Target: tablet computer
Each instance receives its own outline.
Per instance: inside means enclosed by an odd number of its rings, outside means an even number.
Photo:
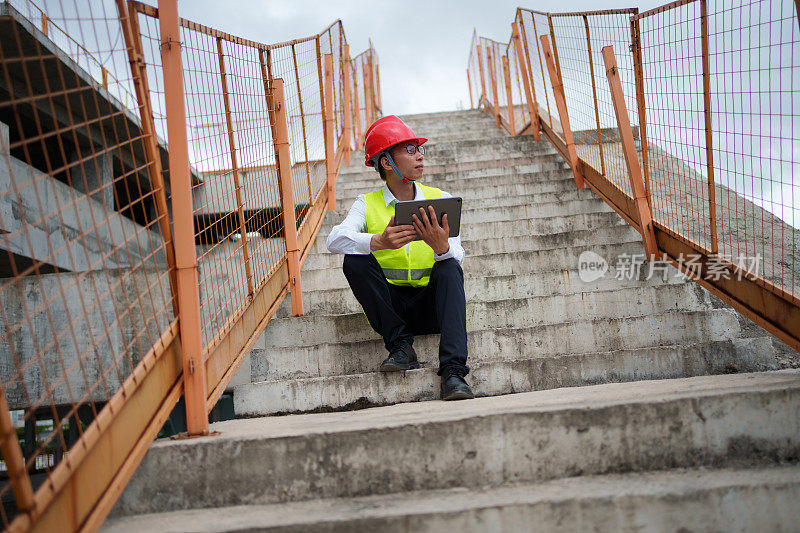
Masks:
[[[433,206],[440,225],[443,214],[448,214],[448,222],[450,230],[449,237],[454,237],[459,235],[460,231],[460,219],[462,202],[462,198],[458,197],[452,197],[448,198],[430,199],[399,202],[395,205],[395,225],[412,225],[412,220],[411,215],[416,213],[419,217],[419,208],[424,207],[427,211],[427,206]],[[421,240],[419,236],[414,240]]]

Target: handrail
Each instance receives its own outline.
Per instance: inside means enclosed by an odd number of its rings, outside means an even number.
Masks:
[[[0,85],[10,83],[0,109],[13,120],[0,126],[0,160],[8,172],[0,202],[0,243],[8,252],[6,281],[0,287],[3,327],[0,333],[0,391],[8,405],[0,405],[0,450],[10,482],[0,488],[0,496],[16,504],[14,513],[0,507],[0,517],[7,529],[91,531],[98,529],[154,438],[185,391],[189,436],[208,434],[208,416],[282,301],[290,294],[294,316],[303,313],[300,269],[328,211],[335,205],[335,181],[341,167],[361,142],[368,123],[380,115],[379,57],[372,46],[351,58],[341,19],[312,36],[270,44],[245,39],[178,17],[175,0],[162,0],[157,8],[134,0],[115,0],[116,12],[107,14],[87,3],[69,28],[79,37],[82,23],[91,27],[97,47],[106,47],[118,69],[110,73],[135,103],[126,109],[41,32],[12,6],[5,8],[10,41],[23,45],[1,50]],[[33,492],[30,477],[34,471],[44,474],[44,482]],[[51,421],[52,429],[37,431],[37,422]]]
[[[578,184],[585,183],[641,233],[651,262],[666,261],[796,350],[800,350],[800,257],[792,243],[800,241],[800,211],[791,198],[791,184],[781,170],[791,176],[792,154],[773,150],[775,137],[790,141],[784,128],[754,129],[739,117],[760,114],[731,106],[744,85],[760,105],[762,117],[796,121],[797,109],[788,109],[778,96],[799,89],[764,82],[785,71],[800,72],[800,63],[780,53],[781,47],[794,46],[800,41],[799,26],[780,26],[779,9],[753,22],[744,4],[725,7],[729,16],[722,17],[717,6],[702,0],[679,0],[639,14],[637,8],[555,13],[518,8],[514,20],[519,23],[525,57],[517,75],[531,86],[530,100],[520,92],[499,103],[477,82],[501,65],[500,58],[489,56],[480,44],[490,41],[474,33],[469,53],[468,82],[478,107],[498,118],[501,105],[518,116],[524,112],[539,119],[513,132],[505,119],[496,122],[511,135],[538,134],[539,130],[569,163]],[[770,29],[768,40],[757,47],[760,57],[754,57],[750,41],[742,42],[755,26]],[[737,66],[741,60],[755,67],[761,76],[744,76]],[[614,68],[606,69],[599,53],[604,46],[603,55],[616,56]],[[514,72],[497,93],[510,93],[516,82]],[[773,186],[763,197],[756,193],[765,180]],[[779,62],[762,63],[764,53],[777,55]],[[792,1],[782,0],[783,11],[797,11]],[[554,61],[547,65],[550,43]],[[778,170],[765,176],[759,169]]]

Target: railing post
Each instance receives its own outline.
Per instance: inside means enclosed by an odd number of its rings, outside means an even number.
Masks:
[[[160,153],[157,145],[154,121],[150,99],[150,93],[136,11],[129,11],[127,0],[117,0],[116,2],[131,69],[133,84],[139,106],[139,115],[142,129],[145,157],[148,162],[148,172],[153,190],[160,231],[164,242],[166,259],[170,282],[173,312],[177,318],[179,312],[178,303],[177,274],[175,270],[175,251]]]
[[[569,122],[564,90],[563,82],[554,62],[550,47],[549,38],[545,35],[541,35],[541,41],[551,80],[554,96],[559,114],[569,159],[569,163],[572,169],[577,188],[584,188],[584,180],[578,168],[578,158]]]
[[[476,33],[476,52],[478,60],[479,71],[480,75],[481,91],[479,98],[478,107],[482,104],[484,105],[484,112],[488,112],[485,102],[487,101],[486,92],[485,79],[483,69],[483,62],[480,50],[479,39]]]
[[[592,54],[590,33],[588,21],[588,17],[583,15],[583,19],[585,27],[590,75],[592,87],[593,98],[596,121],[598,143],[601,166],[601,174],[605,175],[604,155],[599,115],[599,111],[597,99],[596,85],[593,64],[593,58]]]
[[[34,495],[30,477],[26,469],[24,457],[20,445],[16,430],[11,420],[9,408],[1,382],[0,384],[0,452],[5,463],[16,507],[20,513],[32,513],[34,505]]]
[[[324,59],[324,69],[325,83],[323,125],[326,160],[327,184],[327,196],[328,210],[335,210],[335,183],[336,175],[334,151],[334,127],[333,116],[334,108],[333,85],[333,61],[332,54],[325,54]]]
[[[619,76],[613,46],[604,46],[602,51],[610,90],[615,113],[618,124],[624,157],[628,170],[631,187],[637,212],[646,255],[651,260],[657,255],[658,249],[655,238],[650,207],[647,200],[630,123]]]
[[[240,235],[242,240],[242,248],[247,282],[248,296],[252,297],[254,293],[246,227],[245,222],[240,180],[234,133],[224,57],[222,46],[222,39],[217,36],[217,48],[222,90],[229,144],[231,164],[231,168],[233,177]]]
[[[300,254],[298,242],[296,217],[291,177],[291,161],[289,148],[286,109],[284,97],[284,84],[282,79],[275,78],[271,80],[272,86],[267,95],[267,104],[274,122],[273,128],[281,205],[281,210],[287,255],[287,263],[289,274],[292,313],[294,317],[304,315],[299,258]]]
[[[367,63],[367,70],[365,73],[365,91],[368,95],[367,101],[368,103],[368,108],[367,115],[369,118],[368,123],[371,124],[376,120],[376,106],[377,106],[374,87],[375,88],[373,72],[373,67],[372,48],[369,49]]]
[[[359,90],[357,68],[352,68],[353,88],[353,92],[354,96],[353,101],[353,112],[355,127],[355,149],[359,150],[363,148],[362,144],[363,140],[361,138],[361,114],[359,96]]]
[[[649,204],[651,201],[649,175],[649,153],[647,141],[647,133],[643,79],[642,58],[639,25],[638,19],[635,16],[631,18],[631,38],[633,49],[634,73],[638,111],[639,133],[645,191]]]
[[[494,64],[490,46],[486,46],[487,55],[487,59],[491,81],[493,97],[493,113],[495,117],[497,128],[502,128],[499,112],[498,95],[497,91],[496,76],[494,68]]]
[[[303,142],[305,166],[307,182],[307,187],[310,206],[313,202],[313,191],[310,174],[307,140],[306,124],[303,103],[299,72],[297,61],[295,44],[291,45],[294,69],[295,73],[299,73],[295,76],[298,99],[300,113]]]
[[[539,117],[535,94],[532,90],[531,78],[525,64],[524,54],[517,24],[515,21],[512,25],[512,37],[514,44],[518,61],[518,69],[522,78],[526,101],[531,119],[531,126],[533,130],[533,135],[535,140],[540,140],[540,132]]]
[[[552,128],[552,115],[551,110],[549,104],[549,98],[546,89],[546,78],[544,71],[544,66],[541,61],[540,40],[534,39],[537,47],[537,58],[540,68],[542,78],[543,88],[546,104],[549,124]],[[534,35],[537,35],[535,20],[533,17],[531,18],[534,32]],[[528,50],[526,33],[523,32],[523,37],[526,43],[526,50]]]
[[[169,164],[172,199],[179,310],[180,339],[183,363],[184,390],[186,407],[187,432],[190,436],[208,434],[208,420],[206,408],[205,367],[202,355],[202,336],[198,282],[198,269],[195,245],[191,182],[189,167],[185,109],[183,87],[180,34],[176,0],[159,0],[159,17],[165,105],[169,112],[167,116],[167,129],[169,141]]]
[[[712,253],[718,253],[717,223],[715,197],[712,122],[711,118],[710,81],[709,50],[708,37],[707,0],[700,0],[701,20],[702,55],[704,100],[705,132],[707,164],[707,171],[708,203]]]
[[[343,95],[343,142],[345,146],[344,159],[344,165],[350,165],[351,139],[351,63],[349,49],[349,44],[343,45],[344,54],[343,77],[344,88]]]
[[[382,98],[380,86],[380,65],[379,63],[375,65],[374,75],[375,73],[375,93],[377,105],[376,104],[376,109],[382,111]]]
[[[504,83],[506,91],[506,95],[508,111],[509,127],[509,132],[512,136],[516,135],[515,121],[513,103],[513,94],[511,84],[509,64],[507,55],[503,55],[501,60],[504,76]]]
[[[468,88],[470,100],[470,109],[474,109],[474,103],[472,91],[471,86],[471,79],[469,71],[469,68],[467,68],[466,71],[468,83]]]
[[[371,62],[368,60],[362,62],[362,81],[364,85],[365,131],[373,121],[372,118],[372,101],[371,86],[369,82],[370,76],[369,72],[371,69]]]

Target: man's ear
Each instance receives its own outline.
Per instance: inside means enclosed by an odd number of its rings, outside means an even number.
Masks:
[[[384,170],[391,171],[393,170],[386,156],[381,156],[379,162]]]

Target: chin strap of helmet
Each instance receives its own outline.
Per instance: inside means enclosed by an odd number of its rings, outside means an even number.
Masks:
[[[387,149],[383,154],[378,156],[378,163],[380,163],[380,158],[384,156],[386,157],[396,175],[401,179],[403,183],[410,183],[416,181],[411,179],[407,178],[400,172]]]

